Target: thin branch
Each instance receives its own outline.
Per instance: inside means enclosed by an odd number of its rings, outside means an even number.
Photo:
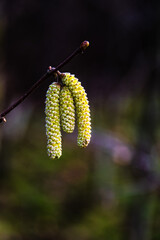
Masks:
[[[59,70],[65,65],[73,58],[79,54],[84,52],[85,49],[89,46],[89,42],[87,41],[83,41],[85,42],[82,42],[79,48],[78,48],[68,57],[61,63],[55,68],[49,67],[48,71],[32,86],[29,90],[14,103],[8,108],[0,114],[0,123],[2,122],[6,122],[6,120],[5,116],[15,108],[21,103],[37,88],[38,88],[41,83],[48,78],[57,71]]]

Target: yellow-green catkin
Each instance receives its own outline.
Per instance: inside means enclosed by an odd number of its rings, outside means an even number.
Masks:
[[[55,158],[59,158],[62,154],[62,145],[61,138],[60,119],[59,103],[60,89],[60,85],[57,83],[53,82],[49,87],[46,94],[45,108],[46,120],[46,125],[47,145],[47,150],[49,157],[53,159]]]
[[[74,99],[76,110],[77,121],[78,129],[78,135],[77,142],[80,147],[85,147],[89,144],[91,136],[91,124],[90,111],[88,99],[85,90],[81,85],[81,83],[75,76],[70,74],[71,73],[62,73],[61,76],[62,82],[68,87],[72,94]]]
[[[73,98],[71,93],[68,87],[66,86],[65,86],[61,89],[60,96],[60,110],[61,126],[63,130],[64,131],[68,133],[72,133],[75,127],[75,108]]]

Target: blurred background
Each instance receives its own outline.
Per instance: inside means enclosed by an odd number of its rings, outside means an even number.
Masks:
[[[77,131],[72,134],[63,134],[63,154],[61,158],[53,161],[48,158],[46,151],[46,145],[44,103],[46,91],[53,78],[48,79],[30,96],[7,116],[7,123],[2,123],[0,127],[0,239],[7,240],[103,240],[107,239],[114,240],[160,240],[160,234],[160,104],[160,97],[159,93],[160,81],[160,37],[159,32],[160,14],[158,1],[118,0],[51,0],[0,0],[0,113],[27,91],[46,71],[48,67],[57,65],[85,40],[90,41],[90,47],[82,54],[72,60],[61,71],[73,73],[79,78],[88,93],[91,109],[93,134],[90,145],[85,149],[78,148],[76,143]]]

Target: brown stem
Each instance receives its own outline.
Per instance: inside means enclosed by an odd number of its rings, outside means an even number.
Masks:
[[[21,103],[37,88],[38,88],[41,83],[48,78],[54,73],[58,70],[62,68],[65,65],[73,58],[77,55],[81,53],[89,46],[89,42],[87,41],[83,41],[85,42],[82,42],[79,48],[78,48],[68,57],[55,68],[49,67],[49,69],[34,85],[22,96],[14,103],[8,108],[0,114],[0,123],[2,122],[6,122],[5,116],[15,108]]]

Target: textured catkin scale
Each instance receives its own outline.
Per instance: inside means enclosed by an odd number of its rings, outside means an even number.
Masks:
[[[60,127],[60,118],[59,105],[60,85],[57,83],[52,83],[49,87],[46,94],[45,108],[46,120],[46,125],[47,145],[47,150],[49,157],[53,159],[55,158],[59,158],[62,154],[61,132]]]
[[[68,133],[72,133],[75,127],[75,108],[73,98],[71,93],[68,87],[66,86],[65,86],[61,89],[60,96],[60,112],[61,122],[61,126],[63,130],[64,131]]]
[[[89,104],[86,93],[80,82],[75,76],[70,74],[71,73],[62,73],[61,76],[62,82],[68,87],[71,92],[73,96],[76,108],[76,112],[78,128],[78,137],[77,141],[78,145],[82,147],[86,147],[89,144],[91,136],[91,122],[90,113]]]

